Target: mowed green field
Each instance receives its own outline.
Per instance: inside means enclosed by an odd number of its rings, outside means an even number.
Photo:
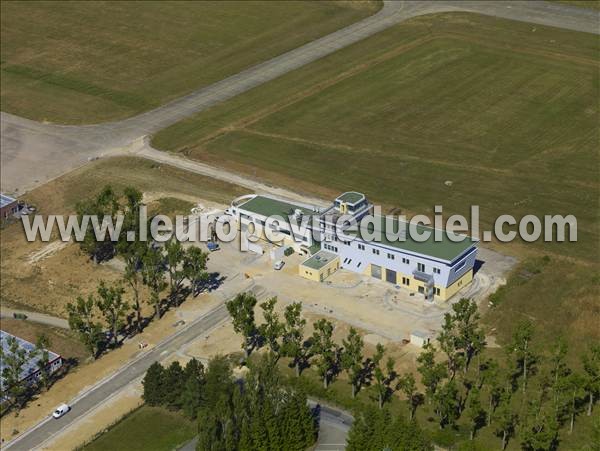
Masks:
[[[374,13],[381,6],[377,1],[360,3],[325,1],[321,2],[299,1],[281,3],[265,1],[137,2],[46,2],[12,1],[1,3],[1,110],[29,118],[62,123],[92,123],[125,117],[150,109],[322,36]]]
[[[598,262],[600,236],[598,226],[599,173],[599,96],[600,43],[597,36],[468,14],[454,13],[416,18],[160,132],[154,139],[155,146],[258,176],[295,189],[328,196],[351,189],[365,192],[373,201],[415,213],[432,213],[434,204],[443,204],[445,214],[468,214],[470,205],[480,205],[483,227],[488,227],[499,214],[525,215],[574,214],[578,221],[578,243],[535,243],[522,249],[572,257],[587,262]]]
[[[154,136],[153,145],[248,174],[297,190],[330,198],[347,189],[364,191],[373,201],[411,213],[432,214],[434,204],[443,205],[445,217],[455,213],[468,214],[470,205],[480,205],[482,225],[486,229],[499,214],[525,215],[574,214],[578,221],[578,243],[494,244],[497,250],[525,259],[510,276],[508,286],[496,297],[497,306],[486,313],[486,321],[501,345],[506,344],[520,319],[529,318],[536,324],[540,346],[548,346],[561,334],[574,347],[599,338],[598,324],[600,288],[600,237],[599,222],[600,174],[599,93],[600,44],[597,36],[468,14],[454,13],[420,17],[402,24],[167,129]],[[530,257],[550,254],[550,262],[531,269]]]
[[[196,434],[197,426],[177,412],[172,412],[162,408],[144,406],[128,415],[89,444],[83,447],[83,451],[104,451],[108,450],[115,451],[132,451],[136,450],[145,451],[168,451],[177,449],[191,440]]]

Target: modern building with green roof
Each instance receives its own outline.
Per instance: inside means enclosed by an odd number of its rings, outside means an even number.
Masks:
[[[471,282],[477,253],[477,241],[468,236],[420,225],[414,225],[394,217],[372,215],[373,207],[362,193],[351,191],[339,195],[328,208],[321,208],[301,203],[283,200],[268,196],[253,195],[235,199],[229,212],[238,216],[242,231],[250,223],[265,228],[277,229],[284,237],[281,245],[294,247],[298,251],[314,254],[315,248],[321,250],[300,265],[300,275],[313,280],[322,280],[340,268],[368,275],[421,294],[428,300],[438,299],[447,300]],[[356,227],[341,226],[340,219],[354,219]],[[266,219],[275,215],[285,221],[274,225]]]

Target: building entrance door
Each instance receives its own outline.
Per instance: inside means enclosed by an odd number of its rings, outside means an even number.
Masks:
[[[371,276],[375,278],[380,279],[382,278],[381,271],[382,270],[381,266],[376,265],[372,264],[371,267]]]
[[[386,281],[391,283],[396,284],[397,280],[397,276],[396,271],[386,269]]]

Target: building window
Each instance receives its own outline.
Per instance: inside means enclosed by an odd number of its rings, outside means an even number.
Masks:
[[[417,270],[421,272],[425,272],[425,265],[422,263],[418,263],[417,266]]]
[[[410,262],[408,258],[402,258],[402,263],[407,264],[411,263]]]
[[[440,272],[441,272],[439,268],[435,268],[434,266],[433,271],[435,274],[440,274]]]
[[[388,259],[394,260],[395,258],[396,257],[392,254],[388,253],[387,256]]]
[[[410,283],[410,279],[406,277],[402,277],[402,284],[408,286]]]
[[[440,290],[439,288],[435,288],[435,294],[436,296],[440,296]]]
[[[365,250],[365,246],[362,244],[358,244],[358,249],[361,250]]]
[[[372,249],[373,254],[378,255],[380,254],[380,251],[377,249]]]

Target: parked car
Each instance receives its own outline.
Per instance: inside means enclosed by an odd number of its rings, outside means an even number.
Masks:
[[[274,269],[277,270],[281,270],[285,264],[284,261],[280,260],[279,260],[274,263]]]
[[[219,244],[215,242],[210,241],[207,243],[207,247],[211,253],[212,252],[219,250]]]
[[[63,416],[70,410],[70,406],[66,404],[62,404],[56,408],[52,415],[55,419],[61,418]]]

